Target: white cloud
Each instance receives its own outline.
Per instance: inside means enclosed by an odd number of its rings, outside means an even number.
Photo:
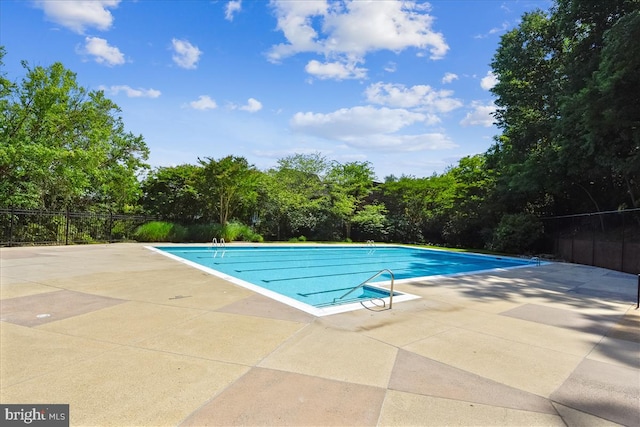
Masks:
[[[503,22],[501,26],[499,27],[494,27],[489,30],[486,34],[479,34],[475,36],[474,37],[474,38],[479,39],[487,38],[488,36],[503,32],[507,30],[509,28],[510,24],[507,22]]]
[[[162,93],[158,90],[152,89],[145,89],[141,88],[135,89],[127,85],[115,85],[110,87],[100,86],[99,89],[111,95],[117,95],[121,92],[125,93],[127,97],[134,98],[142,97],[149,98],[155,98],[159,97]]]
[[[394,62],[389,62],[384,68],[385,71],[391,73],[393,73],[397,71],[397,64]]]
[[[57,23],[78,33],[83,34],[86,28],[96,28],[100,30],[108,30],[111,26],[113,22],[113,17],[111,13],[108,9],[117,7],[121,0],[75,0],[55,1],[39,0],[35,2],[36,6],[43,10],[48,20]]]
[[[435,90],[427,85],[416,85],[408,88],[401,84],[395,84],[378,82],[369,86],[365,91],[366,96],[368,101],[377,104],[395,107],[420,109],[432,112],[446,113],[462,106],[462,102],[458,99],[452,98],[453,92],[446,90]]]
[[[432,30],[433,18],[428,13],[428,6],[411,1],[364,1],[346,0],[342,2],[271,0],[278,21],[277,28],[283,32],[287,42],[272,46],[267,57],[273,62],[278,62],[289,56],[304,52],[316,53],[325,57],[327,65],[339,62],[345,64],[364,63],[364,58],[368,53],[383,50],[400,52],[408,48],[413,48],[429,52],[431,59],[441,59],[449,49],[442,34]],[[341,73],[325,73],[326,78],[331,75],[342,77]]]
[[[315,137],[338,141],[350,147],[371,149],[379,151],[401,151],[405,152],[454,148],[455,144],[445,135],[440,133],[408,134],[399,133],[415,123],[422,123],[429,118],[423,114],[409,111],[405,109],[377,108],[370,105],[350,108],[345,108],[326,114],[308,112],[304,113],[300,112],[295,114],[289,123],[294,131]]]
[[[474,109],[465,115],[465,118],[459,123],[463,126],[480,126],[489,127],[493,125],[496,119],[491,115],[496,111],[496,105],[492,103],[485,105],[477,101],[473,101],[471,107]]]
[[[207,95],[200,95],[198,100],[190,102],[189,104],[191,108],[199,110],[203,110],[216,109],[217,107],[216,101],[212,99]]]
[[[445,84],[450,83],[459,78],[458,75],[457,75],[453,73],[447,72],[442,79],[442,83]]]
[[[262,104],[257,100],[253,98],[249,98],[246,105],[240,107],[240,110],[247,111],[251,113],[257,112],[258,111],[262,109]]]
[[[79,53],[91,55],[97,63],[104,64],[110,66],[117,65],[121,65],[125,63],[125,59],[124,56],[117,47],[110,46],[106,40],[98,37],[86,37],[84,49],[80,49]]]
[[[498,82],[497,76],[491,71],[488,71],[486,77],[482,78],[480,84],[483,90],[489,90],[493,88]]]
[[[352,137],[345,140],[345,143],[349,146],[356,148],[372,149],[382,151],[405,152],[412,152],[428,150],[440,150],[456,148],[458,146],[451,141],[447,135],[440,133],[424,133],[426,134],[408,135],[393,135],[381,134],[363,137]]]
[[[403,109],[377,108],[370,106],[359,107],[345,108],[327,114],[307,112],[305,113],[299,112],[294,115],[290,123],[293,129],[299,131],[330,139],[338,139],[342,140],[353,136],[357,136],[392,133],[412,124],[424,120],[426,116]]]
[[[305,71],[315,77],[322,79],[333,79],[337,80],[352,79],[362,79],[366,77],[367,70],[363,68],[358,68],[355,63],[333,62],[320,63],[318,60],[312,60],[305,66]]]
[[[192,45],[189,41],[176,39],[172,39],[172,47],[174,51],[173,60],[179,67],[187,69],[195,69],[202,53],[197,46]]]
[[[225,10],[225,19],[231,21],[233,20],[235,14],[241,11],[241,0],[232,0],[227,3]]]

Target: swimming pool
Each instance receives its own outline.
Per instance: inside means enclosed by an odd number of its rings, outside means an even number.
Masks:
[[[344,298],[344,294],[382,270],[392,270],[396,282],[426,277],[476,272],[527,265],[528,261],[524,260],[401,246],[335,246],[278,246],[211,247],[197,246],[156,246],[151,249],[231,281],[315,315],[320,315],[359,308],[348,304],[358,301],[389,297],[389,291],[381,286],[390,284],[391,274],[383,273],[361,288]],[[394,302],[418,297],[400,292],[394,292]]]

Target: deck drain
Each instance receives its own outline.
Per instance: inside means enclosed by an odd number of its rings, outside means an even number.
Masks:
[[[51,317],[51,314],[46,314],[47,313],[43,314],[38,314],[36,317],[40,319],[45,318]]]
[[[169,300],[175,300],[179,299],[188,298],[192,296],[188,296],[178,295],[174,297],[170,297]]]

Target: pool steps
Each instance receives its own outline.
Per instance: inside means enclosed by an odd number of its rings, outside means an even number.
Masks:
[[[354,287],[344,294],[342,296],[334,298],[332,305],[335,305],[337,301],[340,301],[358,289],[364,287],[367,283],[385,273],[388,273],[391,277],[390,289],[389,294],[389,305],[388,309],[392,309],[392,304],[394,292],[394,275],[392,271],[388,269],[383,269],[378,272],[361,283]],[[364,300],[360,300],[361,304],[365,301]],[[381,299],[377,297],[371,299]]]

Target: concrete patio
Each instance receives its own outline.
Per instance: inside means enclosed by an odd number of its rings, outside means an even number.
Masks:
[[[142,244],[0,248],[0,403],[69,403],[71,425],[159,426],[170,425],[381,425],[544,425],[569,426],[640,425],[640,313],[635,307],[637,276],[602,269],[561,263],[396,285],[396,289],[423,297],[394,305],[393,310],[374,312],[366,309],[324,317],[315,317],[148,250]]]

